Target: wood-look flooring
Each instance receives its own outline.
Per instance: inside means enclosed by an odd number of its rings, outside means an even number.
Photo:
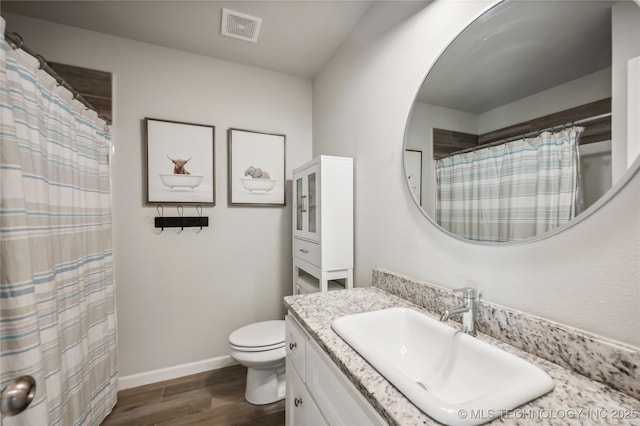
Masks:
[[[102,422],[100,426],[133,426],[154,425],[161,426],[228,425],[247,426],[251,425],[270,426],[282,426],[285,421],[285,407],[284,400],[271,404],[258,406],[249,404],[244,398],[246,367],[237,365],[212,371],[129,389],[118,392],[118,401],[110,415]]]

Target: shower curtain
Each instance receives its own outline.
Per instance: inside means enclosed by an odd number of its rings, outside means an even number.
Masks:
[[[442,227],[455,234],[471,240],[496,242],[514,241],[535,236],[554,228],[568,221],[576,215],[579,183],[579,162],[577,146],[580,135],[584,129],[580,127],[573,127],[556,132],[545,132],[534,138],[523,139],[443,158],[436,161],[437,203],[437,221]]]
[[[0,124],[0,234],[1,388],[18,375],[32,375],[37,387],[34,400],[26,411],[14,417],[3,416],[3,425],[98,425],[116,403],[116,382],[118,374],[116,359],[116,326],[111,237],[111,206],[109,160],[111,136],[95,112],[89,112],[50,76],[39,69],[39,61],[20,49],[13,49],[4,38],[5,21],[1,19]]]

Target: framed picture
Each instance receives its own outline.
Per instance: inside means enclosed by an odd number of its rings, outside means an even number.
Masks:
[[[146,204],[211,205],[215,205],[215,181],[214,158],[215,126],[149,118],[145,118],[146,172]]]
[[[405,151],[406,173],[406,177],[412,192],[416,200],[422,205],[422,151],[406,149]]]
[[[230,128],[228,132],[228,204],[234,206],[285,206],[285,135]]]

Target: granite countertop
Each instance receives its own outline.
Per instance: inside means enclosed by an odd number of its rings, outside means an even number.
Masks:
[[[375,287],[352,289],[285,297],[284,302],[290,312],[364,396],[389,424],[406,426],[413,425],[439,425],[409,401],[332,330],[331,323],[335,318],[346,315],[394,307],[408,307],[434,317],[435,315],[408,301]],[[529,361],[545,370],[554,379],[555,387],[551,392],[492,421],[491,424],[521,425],[595,424],[619,425],[640,425],[640,401],[599,382],[592,380],[546,360],[530,354],[486,335],[478,334],[478,338]]]

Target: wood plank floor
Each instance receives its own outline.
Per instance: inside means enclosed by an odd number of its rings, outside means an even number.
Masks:
[[[125,390],[118,392],[118,401],[111,414],[102,422],[100,426],[147,426],[228,425],[247,426],[251,425],[270,426],[284,426],[285,416],[285,407],[284,400],[272,404],[257,406],[248,403],[244,398],[246,368],[238,365],[212,371]]]

